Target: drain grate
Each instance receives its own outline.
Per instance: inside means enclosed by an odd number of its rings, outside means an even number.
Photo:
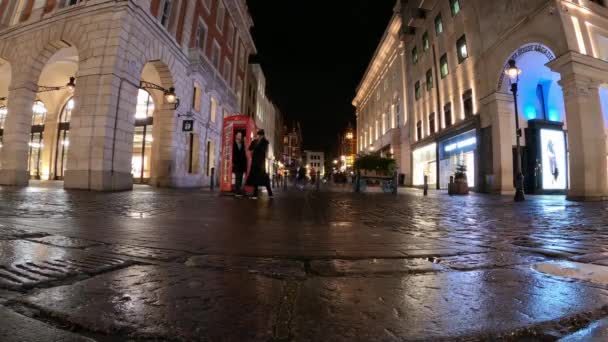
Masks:
[[[77,250],[67,250],[51,246],[25,241],[7,240],[9,241],[0,241],[0,287],[12,290],[21,290],[43,285],[52,282],[75,276],[92,275],[130,265],[131,261],[111,255],[106,255],[102,253],[90,253]]]

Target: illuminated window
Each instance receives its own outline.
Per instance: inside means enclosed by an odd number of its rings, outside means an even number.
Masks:
[[[71,119],[72,111],[74,107],[75,104],[73,98],[70,98],[66,103],[61,113],[60,118],[60,123],[69,123]]]
[[[459,63],[461,63],[469,57],[467,45],[465,34],[462,37],[458,39],[457,44],[457,52]]]
[[[5,106],[0,106],[0,129],[4,129],[4,125],[6,117],[8,113],[7,107]]]
[[[426,87],[427,91],[430,91],[433,87],[433,76],[432,69],[428,69],[426,73]]]
[[[460,0],[450,0],[450,5],[452,16],[456,16],[460,11],[461,9]]]
[[[429,122],[429,127],[430,133],[431,135],[435,133],[435,113],[431,113],[428,118]]]
[[[195,111],[200,112],[201,108],[202,95],[202,91],[201,87],[197,84],[195,83],[193,91],[193,108]]]
[[[430,47],[429,37],[428,36],[428,32],[424,32],[423,36],[422,34],[423,51],[428,51]]]
[[[153,100],[149,92],[143,89],[139,89],[138,95],[135,115],[135,119],[138,120],[146,119],[153,116],[155,107]]]
[[[32,126],[40,126],[44,125],[45,120],[47,112],[47,110],[45,105],[42,101],[38,100],[33,104],[32,110],[33,114],[32,119]]]
[[[441,77],[442,79],[446,77],[449,73],[449,68],[448,63],[447,54],[444,54],[440,59],[440,71]]]
[[[414,47],[412,50],[411,55],[412,53],[412,58],[413,64],[417,64],[418,62],[418,54],[417,47]]]
[[[417,140],[421,140],[422,138],[422,121],[418,121],[417,124]]]
[[[435,18],[435,25],[436,35],[439,36],[442,32],[443,34],[443,23],[442,19],[441,14],[438,14]]]

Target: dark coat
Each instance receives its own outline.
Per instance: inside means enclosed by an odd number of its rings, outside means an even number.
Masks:
[[[251,167],[247,180],[246,184],[250,186],[261,186],[266,185],[269,181],[269,177],[266,171],[265,166],[269,143],[267,139],[263,138],[261,139],[257,139],[252,142],[249,149],[252,153]]]
[[[247,159],[245,142],[242,142],[240,150],[237,144],[235,141],[233,144],[233,153],[232,158],[233,168],[233,172],[245,173],[247,170]]]

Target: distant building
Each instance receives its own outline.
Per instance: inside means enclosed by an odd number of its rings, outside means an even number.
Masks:
[[[357,153],[357,142],[356,131],[350,124],[346,130],[340,137],[339,156],[340,156],[339,165],[342,171],[352,169]]]
[[[312,177],[312,173],[320,172],[322,177],[325,173],[325,161],[324,152],[320,152],[305,150],[304,153],[305,165],[307,168],[309,173]]]
[[[283,161],[287,167],[291,167],[296,166],[302,162],[302,133],[301,128],[299,123],[295,123],[291,130],[285,127],[284,131],[285,131],[283,139]]]

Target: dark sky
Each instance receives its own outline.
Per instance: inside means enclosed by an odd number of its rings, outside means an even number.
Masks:
[[[262,65],[267,81],[267,93],[285,115],[287,123],[298,119],[302,126],[305,148],[330,152],[337,143],[337,135],[351,122],[355,124],[354,109],[351,104],[356,88],[359,83],[391,17],[395,0],[247,0],[254,22],[253,34],[258,52],[256,59]]]

